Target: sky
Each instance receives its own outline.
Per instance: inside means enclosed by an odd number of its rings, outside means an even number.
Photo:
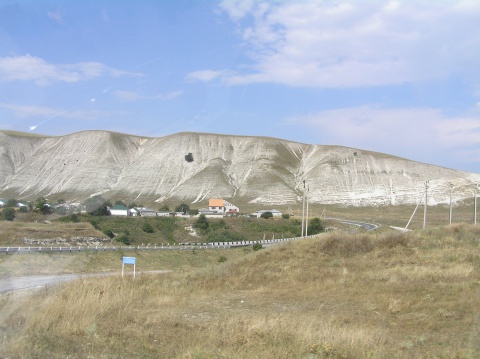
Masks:
[[[185,131],[254,136],[266,136],[315,145],[338,145],[379,152],[454,169],[480,174],[480,0],[356,0],[294,0],[288,1],[214,0],[0,0],[0,129],[51,135],[64,135],[87,130],[106,130],[142,136],[159,137]]]

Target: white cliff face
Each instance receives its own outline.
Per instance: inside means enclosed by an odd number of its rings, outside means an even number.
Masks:
[[[309,201],[316,203],[351,205],[415,204],[420,198],[425,180],[429,180],[429,196],[431,204],[448,202],[452,183],[456,201],[472,197],[474,184],[480,183],[480,175],[416,162],[384,154],[337,146],[317,146],[297,143],[272,138],[231,136],[194,133],[181,133],[159,138],[148,138],[101,131],[88,131],[59,137],[39,136],[0,130],[0,197],[35,198],[39,196],[61,195],[64,199],[82,199],[94,194],[106,194],[136,200],[154,200],[160,202],[170,198],[197,203],[213,197],[238,198],[251,203],[274,204],[293,204],[301,200],[304,179],[309,189]],[[191,152],[195,161],[187,162],[184,156]]]

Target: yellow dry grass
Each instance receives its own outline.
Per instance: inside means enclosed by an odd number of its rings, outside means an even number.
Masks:
[[[134,280],[130,277],[87,278],[35,293],[19,308],[6,318],[3,324],[3,356],[13,358],[261,358],[480,358],[480,234],[477,226],[457,225],[402,235],[386,231],[375,234],[326,234],[316,238],[269,248],[232,261],[201,269],[163,275],[143,275]]]

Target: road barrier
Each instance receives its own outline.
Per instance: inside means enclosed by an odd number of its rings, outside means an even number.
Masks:
[[[125,251],[148,250],[189,250],[212,249],[226,249],[252,246],[255,244],[270,245],[308,238],[314,237],[317,235],[311,235],[309,236],[266,240],[252,241],[228,242],[220,242],[177,244],[137,246],[63,246],[30,246],[0,247],[0,253],[20,253],[43,252],[70,252],[93,251],[97,252],[102,251],[112,251],[121,250]]]

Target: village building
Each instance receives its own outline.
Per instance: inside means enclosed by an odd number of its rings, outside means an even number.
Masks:
[[[210,199],[209,202],[209,211],[211,212],[220,214],[225,215],[235,215],[239,213],[240,211],[238,207],[227,201],[222,199]]]
[[[261,217],[262,214],[268,212],[272,213],[273,217],[282,217],[282,212],[275,209],[270,209],[272,210],[260,210],[255,212],[250,215],[252,217]]]
[[[112,207],[109,210],[111,215],[114,216],[128,216],[129,212],[128,208],[126,206],[119,204]]]
[[[157,216],[156,211],[152,210],[154,209],[146,208],[136,208],[136,209],[141,217],[155,217]]]

